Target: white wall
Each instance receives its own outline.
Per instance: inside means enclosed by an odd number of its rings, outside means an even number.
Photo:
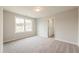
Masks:
[[[48,38],[48,18],[40,18],[42,19],[38,19],[37,22],[37,32],[38,36],[40,36]]]
[[[78,9],[78,47],[79,45],[79,7]]]
[[[4,9],[0,8],[0,52],[2,52],[2,47],[3,43],[2,45],[3,41],[3,10]]]
[[[15,30],[15,17],[17,14],[11,12],[5,11],[3,12],[4,18],[4,33],[3,37],[4,35],[3,39],[4,37],[3,41],[5,42],[14,40],[23,38],[36,35],[36,21],[37,20],[33,19],[33,26],[34,24],[33,28],[33,32],[18,33],[16,35]],[[24,17],[23,15],[22,17]]]
[[[59,40],[71,43],[76,44],[78,44],[78,35],[77,37],[78,29],[78,9],[75,9],[71,10],[65,11],[55,15],[55,36],[57,40]]]

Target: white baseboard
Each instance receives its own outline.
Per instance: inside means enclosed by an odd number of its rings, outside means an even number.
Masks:
[[[8,39],[10,40],[3,41],[3,43],[14,41],[16,39]]]
[[[68,43],[73,44],[79,46],[79,44],[77,43],[71,42],[64,40],[55,38],[55,40],[56,40]]]

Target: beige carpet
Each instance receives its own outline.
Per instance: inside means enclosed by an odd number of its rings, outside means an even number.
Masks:
[[[35,36],[36,37],[32,37],[19,40],[7,43],[5,43],[3,48],[4,50],[3,49],[4,53],[8,52],[6,53],[78,53],[79,52],[79,48],[75,45],[70,44],[59,41],[53,39],[55,38],[46,38]]]

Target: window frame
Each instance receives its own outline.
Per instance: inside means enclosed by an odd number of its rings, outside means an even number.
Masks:
[[[33,30],[33,21],[30,19],[25,19],[25,27],[24,27],[26,32],[30,32],[34,31]],[[28,30],[28,31],[26,29],[27,24],[26,26],[26,20],[30,20],[31,22],[31,31]]]
[[[15,29],[15,33],[21,33],[28,32],[32,32],[33,30],[33,22],[31,18],[27,18],[18,16],[15,16]],[[16,18],[23,18],[24,20],[24,26],[23,24],[24,28],[24,31],[22,32],[16,32],[17,31],[16,28],[17,24],[16,23]],[[26,25],[26,21],[25,23],[26,20],[31,20],[32,24],[31,30],[32,29],[31,31],[26,31],[26,27],[25,29]]]

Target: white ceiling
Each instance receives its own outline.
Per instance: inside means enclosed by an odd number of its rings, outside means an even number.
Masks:
[[[20,14],[31,17],[35,18],[39,18],[47,16],[50,16],[60,12],[65,11],[76,7],[70,6],[40,6],[41,10],[40,12],[35,12],[34,9],[39,6],[5,6],[2,8],[5,8],[3,9],[11,12],[14,12]]]

